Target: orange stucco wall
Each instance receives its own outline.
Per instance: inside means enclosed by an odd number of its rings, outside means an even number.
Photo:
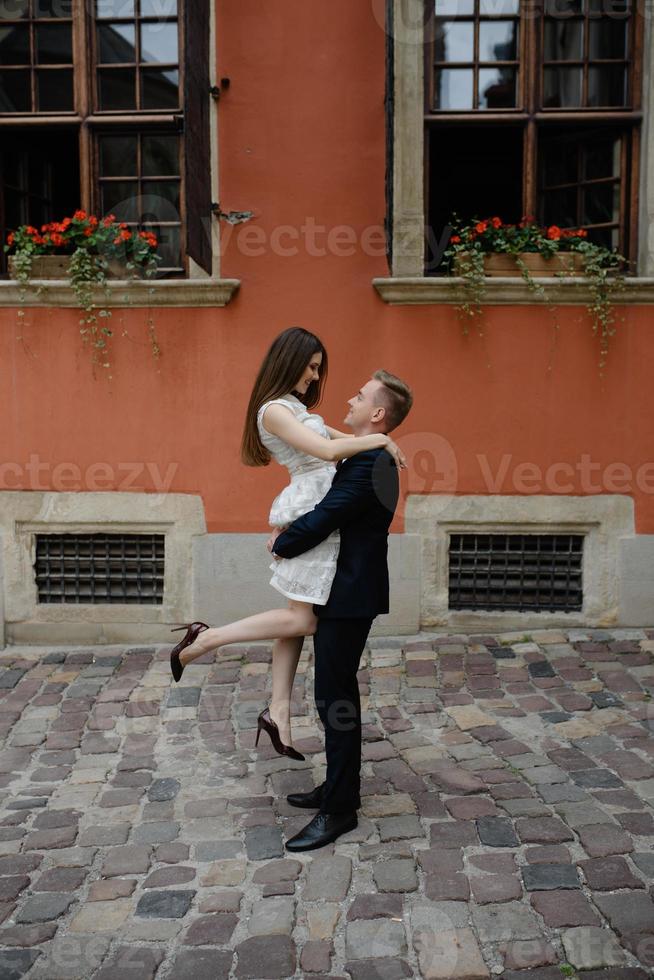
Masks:
[[[635,498],[637,533],[654,533],[654,349],[651,308],[628,307],[612,343],[605,380],[598,378],[598,346],[581,306],[561,310],[558,332],[546,310],[535,307],[489,308],[484,334],[464,337],[452,307],[394,307],[383,304],[371,286],[372,277],[388,274],[374,231],[384,217],[384,37],[376,4],[283,2],[268,5],[250,0],[221,0],[217,10],[218,74],[232,81],[220,104],[220,199],[223,210],[253,210],[256,218],[247,225],[224,229],[223,275],[240,278],[242,288],[230,305],[221,309],[156,309],[152,315],[163,356],[155,363],[146,334],[147,310],[113,311],[112,379],[91,370],[89,353],[81,347],[77,314],[71,310],[30,310],[21,325],[14,310],[1,311],[0,370],[4,409],[0,426],[0,489],[164,490],[202,494],[209,531],[264,531],[269,503],[286,480],[277,466],[257,471],[241,466],[238,453],[243,415],[255,371],[270,340],[285,326],[298,323],[320,334],[330,353],[330,376],[322,412],[332,424],[340,425],[346,400],[378,366],[405,376],[416,392],[415,410],[399,432],[413,466],[404,478],[404,491],[476,493],[620,492]],[[372,229],[366,248],[360,245],[365,229]],[[393,529],[402,530],[401,510]]]

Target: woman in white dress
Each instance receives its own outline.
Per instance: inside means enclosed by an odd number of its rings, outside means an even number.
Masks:
[[[308,411],[320,402],[327,374],[327,353],[319,338],[300,327],[292,327],[276,338],[262,363],[250,397],[243,434],[241,454],[245,465],[266,466],[272,458],[289,469],[290,482],[273,502],[268,521],[273,528],[281,528],[313,509],[331,487],[336,462],[364,451],[383,447],[393,455],[399,468],[406,465],[401,451],[387,435],[380,433],[355,437],[326,426],[321,416]],[[227,625],[213,628],[198,622],[186,626],[186,636],[171,652],[171,670],[178,681],[185,666],[196,658],[226,644],[273,639],[271,702],[258,717],[257,744],[261,729],[266,729],[278,753],[301,759],[305,758],[292,747],[290,721],[292,688],[304,637],[315,633],[317,621],[312,606],[327,603],[336,567],[339,544],[338,530],[314,548],[293,559],[274,560],[270,584],[289,600],[287,607],[251,616]]]

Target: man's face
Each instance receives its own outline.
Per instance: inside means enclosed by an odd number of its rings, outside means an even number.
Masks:
[[[376,393],[384,386],[376,379],[370,379],[352,398],[348,400],[349,410],[343,422],[356,432],[366,428],[381,419],[383,410],[375,402]]]

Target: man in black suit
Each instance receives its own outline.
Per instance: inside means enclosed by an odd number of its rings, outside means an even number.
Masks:
[[[313,607],[319,622],[314,638],[316,706],[325,730],[327,769],[325,782],[310,793],[291,794],[286,798],[294,807],[319,808],[319,812],[303,830],[285,843],[290,852],[320,848],[357,826],[357,810],[360,806],[361,714],[357,670],[374,617],[389,610],[387,539],[398,498],[399,482],[396,463],[387,451],[378,449],[357,454],[339,465],[330,491],[312,511],[297,520],[268,544],[274,555],[290,559],[316,546],[334,530],[340,529],[340,546],[336,573],[327,605]],[[397,377],[379,370],[349,402],[350,409],[345,421],[355,435],[392,431],[407,415],[413,401],[409,387]]]

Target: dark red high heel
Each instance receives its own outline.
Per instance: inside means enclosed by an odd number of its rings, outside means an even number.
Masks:
[[[269,707],[266,707],[260,714],[257,719],[257,734],[255,744],[255,748],[258,744],[261,731],[263,728],[269,735],[274,748],[278,754],[286,756],[299,761],[304,761],[306,757],[292,747],[288,746],[281,742],[278,725],[270,718]]]
[[[185,624],[179,627],[171,629],[171,633],[185,629],[187,630],[185,637],[174,647],[170,655],[170,665],[172,674],[175,681],[179,682],[183,672],[184,668],[180,661],[179,656],[182,651],[196,640],[199,633],[211,627],[201,622],[195,622],[191,624]]]

